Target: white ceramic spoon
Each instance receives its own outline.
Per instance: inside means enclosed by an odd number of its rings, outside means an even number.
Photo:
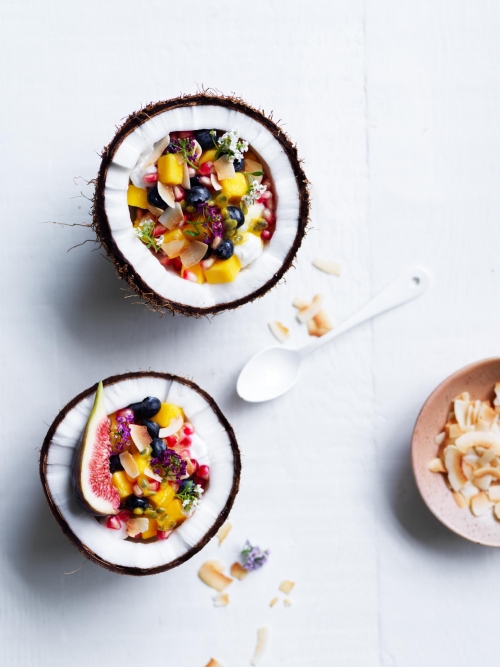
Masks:
[[[273,399],[287,392],[295,383],[298,377],[301,362],[308,355],[346,331],[384,312],[416,298],[426,290],[429,280],[428,274],[422,269],[416,267],[407,270],[387,286],[362,308],[335,329],[303,347],[295,350],[283,347],[270,347],[259,352],[250,359],[240,373],[237,383],[237,392],[242,399],[251,402],[261,402]]]

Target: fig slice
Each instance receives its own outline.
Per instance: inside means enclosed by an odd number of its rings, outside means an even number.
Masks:
[[[99,382],[97,389],[94,404],[75,455],[72,471],[72,480],[78,502],[88,511],[96,516],[117,515],[119,508],[120,500],[118,492],[112,484],[109,461],[110,439],[110,428],[104,398],[103,383]]]

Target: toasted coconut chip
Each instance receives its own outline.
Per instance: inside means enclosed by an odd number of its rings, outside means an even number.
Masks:
[[[461,394],[457,396],[455,400],[457,399],[465,401],[470,401],[470,396],[469,392],[462,392]]]
[[[464,434],[457,438],[456,442],[456,446],[460,452],[465,453],[472,447],[481,447],[485,449],[493,448],[498,456],[500,453],[500,439],[496,434],[471,431]]]
[[[310,305],[298,311],[297,318],[300,322],[304,323],[315,317],[321,309],[323,304],[324,298],[323,294],[318,294],[314,296],[314,297]]]
[[[448,478],[452,488],[457,492],[467,483],[467,479],[464,474],[461,465],[462,457],[457,447],[450,445],[444,449],[444,464],[448,473]]]
[[[486,476],[490,476],[495,479],[500,481],[500,469],[495,467],[485,467],[477,470],[473,472],[474,479],[478,479]]]
[[[447,472],[445,467],[441,459],[439,458],[435,458],[428,463],[428,467],[429,471],[436,473],[443,473]]]
[[[193,152],[195,159],[196,159],[201,156],[201,155],[203,151],[199,143],[195,138],[193,141],[194,145],[194,149]]]
[[[169,258],[175,258],[180,255],[187,244],[187,240],[173,240],[175,241],[170,241],[166,243],[162,244],[161,248],[164,252]]]
[[[278,601],[278,597],[276,596],[270,601],[269,605],[271,608],[275,606],[275,605]]]
[[[325,310],[321,309],[315,317],[313,318],[318,328],[329,331],[333,329],[333,324]]]
[[[279,590],[288,595],[291,592],[295,585],[295,582],[293,582],[289,580],[285,580],[279,585]]]
[[[211,182],[214,189],[214,190],[219,191],[222,189],[222,186],[219,181],[216,175],[215,174],[211,174],[210,177]]]
[[[247,158],[244,161],[244,171],[249,173],[263,171],[263,165],[251,159]],[[252,176],[253,180],[260,184],[263,179],[263,175],[259,176]]]
[[[460,492],[453,492],[452,494],[455,501],[460,508],[466,508],[468,505],[468,503]]]
[[[476,516],[481,516],[491,508],[493,504],[489,499],[485,492],[481,492],[472,498],[471,503],[471,509],[472,513]]]
[[[182,428],[184,421],[181,415],[172,419],[171,420],[167,427],[160,429],[159,434],[159,438],[165,438],[178,432]]]
[[[492,484],[489,488],[487,492],[488,494],[489,500],[495,503],[500,502],[500,484]]]
[[[226,521],[220,528],[216,534],[218,538],[219,542],[220,547],[228,535],[232,528],[232,524],[228,521]]]
[[[463,456],[463,461],[467,463],[469,465],[473,467],[475,467],[479,460],[479,456],[477,454],[473,453],[469,453]]]
[[[474,484],[470,483],[468,483],[460,492],[467,502],[469,504],[472,497],[476,495],[480,492]]]
[[[168,133],[165,137],[154,144],[154,148],[152,152],[142,166],[142,169],[154,164],[161,156],[163,152],[168,146],[170,142],[170,136]]]
[[[466,401],[456,398],[453,404],[455,417],[460,427],[464,427],[467,422],[467,414],[470,403]]]
[[[319,329],[314,319],[315,318],[311,319],[307,322],[308,334],[311,336],[315,336],[319,337],[320,336]]]
[[[311,303],[311,301],[300,297],[296,297],[292,303],[293,306],[299,309],[303,309],[308,307]]]
[[[149,478],[159,482],[163,482],[163,478],[158,475],[148,466],[146,466],[144,470],[144,475]]]
[[[206,561],[206,565],[207,564],[211,566],[220,572],[222,572],[225,568],[225,564],[219,560],[218,559],[214,559],[212,560]]]
[[[494,514],[496,518],[500,520],[500,502],[499,502],[495,504],[494,509]]]
[[[158,221],[168,229],[171,230],[175,228],[184,221],[184,215],[180,203],[176,202],[174,207],[168,207],[159,217]]]
[[[214,162],[214,166],[217,176],[219,180],[231,179],[235,177],[235,172],[233,164],[229,159],[227,155],[222,155],[219,159]]]
[[[149,519],[142,517],[127,519],[126,525],[126,529],[127,533],[130,537],[134,537],[147,530],[149,525]]]
[[[165,202],[169,207],[174,208],[176,203],[174,194],[173,187],[164,184],[159,181],[157,182],[158,192],[160,196]]]
[[[447,435],[451,440],[455,440],[465,433],[465,425],[462,429],[458,424],[447,424],[446,427],[446,431]]]
[[[474,470],[472,466],[471,466],[462,460],[462,470],[466,479],[470,481],[472,478],[473,470]]]
[[[252,656],[251,665],[255,666],[260,661],[268,647],[270,639],[270,626],[263,626],[258,629],[257,634],[257,642],[253,657]]]
[[[203,582],[210,587],[220,592],[222,592],[225,588],[231,584],[233,580],[225,575],[216,567],[214,565],[213,561],[208,561],[201,566],[198,575]]]
[[[435,437],[435,444],[439,446],[444,442],[446,435],[447,434],[443,431]]]
[[[480,468],[482,468],[488,465],[496,458],[496,454],[494,449],[488,449],[482,454],[477,463]]]
[[[288,328],[284,326],[281,322],[275,321],[268,324],[271,331],[277,340],[282,343],[285,343],[290,336],[290,332]]]
[[[470,404],[467,411],[466,425],[469,426],[474,424],[475,422],[474,416],[475,414],[474,405]]]
[[[226,593],[221,593],[214,597],[214,606],[219,607],[223,606],[227,606],[229,603],[229,595]]]
[[[209,661],[205,667],[223,667],[222,663],[221,663],[217,660],[213,658]]]
[[[283,600],[283,602],[285,607],[289,607],[292,606],[293,603],[291,599],[287,598]]]
[[[157,218],[162,215],[163,211],[163,210],[148,203],[147,208],[151,214]]]
[[[337,262],[330,260],[318,257],[313,260],[313,265],[320,270],[328,274],[337,276],[341,276],[341,265]]]
[[[136,448],[139,453],[144,449],[143,445],[147,442],[148,444],[151,443],[152,439],[149,435],[146,427],[134,424],[130,424],[129,426],[131,438]]]
[[[139,476],[139,470],[136,462],[132,456],[128,451],[120,453],[119,457],[121,464],[127,475],[134,479]]]
[[[181,155],[183,154],[179,152],[174,154],[179,165],[181,165],[185,163],[185,160],[183,155]]]
[[[236,562],[234,562],[231,566],[230,570],[231,576],[239,580],[243,580],[248,574],[248,570],[245,569],[240,563]]]
[[[187,163],[183,161],[183,165],[182,187],[186,189],[190,189],[191,186],[190,183],[189,169]]]
[[[207,251],[207,245],[200,241],[194,241],[191,242],[185,250],[180,254],[180,258],[184,267],[189,268],[198,264],[202,260],[205,255]]]

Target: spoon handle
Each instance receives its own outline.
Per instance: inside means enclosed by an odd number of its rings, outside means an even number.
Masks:
[[[413,267],[408,269],[387,286],[353,315],[342,323],[336,328],[315,341],[297,350],[302,358],[309,354],[338,336],[356,326],[376,316],[416,298],[426,290],[429,282],[429,275],[421,268]]]

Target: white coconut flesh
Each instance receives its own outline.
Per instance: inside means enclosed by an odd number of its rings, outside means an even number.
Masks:
[[[281,267],[295,240],[298,226],[300,201],[298,185],[290,162],[282,146],[272,133],[257,121],[241,112],[215,105],[174,108],[156,115],[139,126],[124,139],[118,148],[108,168],[104,192],[105,209],[113,237],[118,248],[128,262],[153,291],[165,299],[198,308],[206,308],[240,299],[250,295],[270,280]],[[277,219],[276,230],[271,240],[265,243],[263,252],[243,269],[232,283],[210,284],[194,284],[165,269],[134,233],[127,203],[127,191],[131,172],[147,158],[152,151],[155,143],[174,131],[206,129],[215,128],[226,131],[236,129],[240,137],[249,142],[250,146],[261,158],[266,174],[271,177],[277,197],[276,215]]]
[[[217,520],[226,503],[232,488],[234,476],[234,458],[230,439],[227,432],[207,400],[192,388],[177,382],[152,377],[126,379],[104,388],[106,413],[110,414],[134,402],[140,401],[146,396],[156,396],[163,402],[172,403],[182,408],[195,430],[191,453],[200,463],[210,465],[210,483],[198,507],[192,516],[174,530],[169,539],[143,544],[121,539],[78,504],[72,486],[71,474],[74,455],[94,403],[95,393],[84,399],[68,412],[56,430],[48,450],[46,470],[46,482],[54,503],[74,534],[81,542],[102,559],[118,566],[147,569],[163,566],[182,556],[201,540]]]

